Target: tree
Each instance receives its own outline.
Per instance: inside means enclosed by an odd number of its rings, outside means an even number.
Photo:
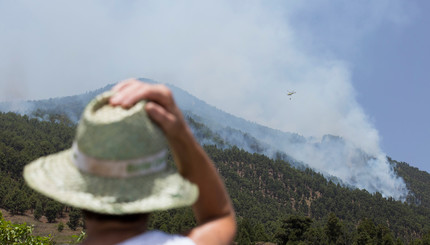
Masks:
[[[422,244],[425,245],[430,245],[430,232],[427,233],[427,234],[423,236],[422,240]]]
[[[55,202],[51,201],[49,201],[46,205],[45,207],[44,214],[47,219],[49,223],[51,223],[55,222],[57,215],[57,207]]]
[[[402,241],[399,237],[396,241],[395,245],[404,245],[403,241]]]
[[[61,222],[60,221],[57,227],[57,229],[60,233],[61,232],[64,230],[64,224]]]
[[[356,245],[366,245],[371,244],[370,239],[371,241],[371,237],[368,234],[363,232],[364,233],[359,233],[355,238],[353,244]]]
[[[376,228],[376,243],[378,244],[389,245],[393,245],[395,244],[393,236],[389,228],[381,224],[379,224]]]
[[[16,185],[13,189],[8,192],[4,199],[3,203],[4,207],[8,210],[13,214],[21,214],[25,212],[29,207],[29,204],[28,199],[26,193],[22,189],[17,186]]]
[[[385,234],[382,238],[382,239],[381,243],[377,243],[379,244],[386,245],[395,245],[394,239],[390,233]],[[428,244],[429,245],[430,245],[430,243]]]
[[[305,240],[307,241],[307,244],[318,245],[325,245],[327,244],[326,240],[326,236],[322,228],[322,227],[315,226],[311,226],[307,231],[304,236],[305,236]]]
[[[37,201],[36,206],[34,212],[34,218],[37,220],[39,220],[43,214],[43,209],[41,204],[40,201]]]
[[[280,232],[276,235],[276,239],[282,244],[294,244],[294,242],[298,242],[299,241],[304,240],[304,235],[308,230],[313,222],[311,218],[307,217],[292,215],[283,222]]]
[[[376,237],[376,228],[374,222],[369,219],[365,218],[360,221],[360,222],[357,228],[357,232],[353,244],[360,245],[366,245],[373,242]]]
[[[240,245],[246,245],[251,244],[250,234],[248,232],[243,226],[239,226],[238,229],[238,234],[236,240],[237,244]]]
[[[70,229],[74,230],[78,227],[81,216],[81,211],[80,213],[79,209],[72,208],[69,214],[69,221],[67,223]]]
[[[265,230],[264,225],[260,223],[256,224],[255,223],[254,230],[254,242],[262,242],[269,241],[269,238],[266,231]]]
[[[337,242],[338,240],[341,236],[343,232],[342,231],[343,227],[342,224],[334,213],[330,213],[326,224],[324,228],[324,230],[327,236],[329,245],[330,244],[338,244]]]

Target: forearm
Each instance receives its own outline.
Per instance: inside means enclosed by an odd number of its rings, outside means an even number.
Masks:
[[[219,217],[221,217],[232,214],[234,218],[233,208],[231,202],[224,185],[214,165],[211,160],[196,140],[187,126],[185,126],[181,134],[174,140],[170,140],[171,147],[180,172],[185,178],[194,183],[199,187],[199,197],[193,207],[195,212],[198,223],[204,223]]]
[[[113,106],[120,105],[126,109],[133,105],[138,101],[143,99],[147,100],[145,109],[151,119],[160,126],[167,138],[171,148],[175,161],[182,176],[198,186],[199,190],[199,197],[193,207],[199,226],[190,231],[188,236],[198,244],[230,244],[234,237],[236,230],[235,214],[229,197],[222,181],[210,159],[196,140],[191,132],[184,119],[181,112],[174,102],[171,91],[165,85],[151,85],[142,83],[134,79],[130,79],[116,85],[113,90],[117,93],[109,100]]]
[[[179,171],[185,178],[199,186],[199,197],[193,207],[199,226],[190,231],[188,236],[198,244],[231,244],[236,233],[236,223],[234,211],[229,197],[222,181],[212,162],[205,152],[193,136],[189,128],[185,125],[181,133],[179,138],[169,141],[173,150],[174,158],[178,165]]]

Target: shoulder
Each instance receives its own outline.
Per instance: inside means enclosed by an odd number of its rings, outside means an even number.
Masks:
[[[134,245],[143,244],[164,245],[195,245],[195,243],[189,238],[181,235],[173,234],[168,234],[161,231],[149,231],[140,235],[127,240],[117,245]]]

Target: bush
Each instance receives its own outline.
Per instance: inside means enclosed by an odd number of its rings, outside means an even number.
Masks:
[[[37,221],[38,220],[42,217],[43,213],[43,209],[41,203],[38,201],[36,205],[36,207],[34,213],[34,217]]]
[[[60,233],[61,232],[64,230],[64,224],[61,222],[60,222],[57,227],[57,229]]]
[[[69,221],[67,223],[70,229],[74,230],[78,227],[81,216],[81,214],[80,210],[72,208],[69,214]]]
[[[17,244],[40,245],[49,245],[53,244],[51,236],[47,237],[34,236],[32,235],[33,227],[26,224],[27,223],[21,224],[13,224],[9,221],[4,220],[0,211],[0,244]]]

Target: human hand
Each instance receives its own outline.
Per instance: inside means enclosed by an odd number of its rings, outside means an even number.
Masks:
[[[173,98],[173,96],[169,88],[164,85],[156,84],[148,84],[135,79],[128,79],[119,83],[112,88],[113,94],[109,101],[110,104],[114,106],[120,106],[124,108],[130,108],[136,103],[141,100],[146,100],[145,109],[148,115],[154,122],[158,124],[165,134],[170,143],[180,137],[182,133],[187,132],[187,125],[180,110],[177,106]]]
[[[234,210],[227,192],[220,177],[213,163],[193,136],[173,98],[171,91],[165,85],[155,85],[143,83],[135,79],[128,79],[116,85],[113,89],[114,93],[110,99],[109,103],[114,106],[130,107],[140,100],[147,100],[145,109],[151,119],[161,127],[165,134],[170,144],[175,162],[181,175],[199,187],[199,198],[193,206],[196,218],[200,225],[191,230],[188,236],[197,244],[231,244],[234,238],[237,229],[235,218]]]

